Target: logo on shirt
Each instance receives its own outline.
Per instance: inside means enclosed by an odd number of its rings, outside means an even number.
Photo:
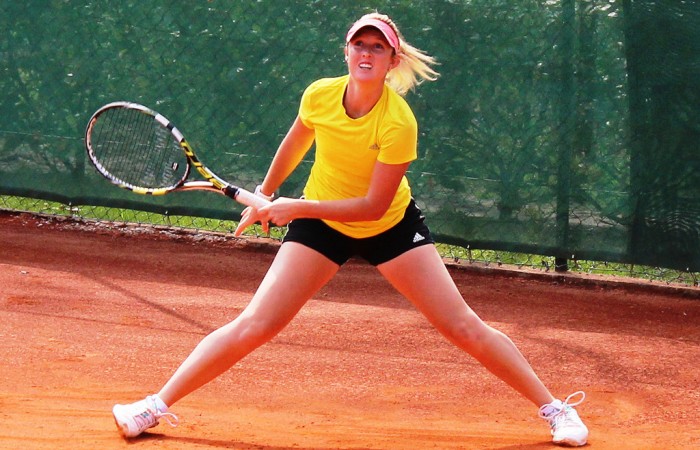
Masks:
[[[379,148],[378,144],[374,143],[375,144],[370,145],[369,150],[378,150],[376,151],[380,150],[380,146]]]
[[[416,243],[421,241],[425,239],[425,237],[418,233],[414,234],[413,243]]]

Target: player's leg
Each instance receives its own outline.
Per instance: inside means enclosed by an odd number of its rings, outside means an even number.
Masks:
[[[580,403],[586,395],[581,392],[571,395],[563,402],[554,398],[535,373],[530,365],[511,340],[506,335],[484,323],[465,302],[437,251],[433,245],[424,245],[410,250],[385,263],[378,265],[378,269],[393,286],[416,306],[437,329],[453,343],[473,356],[485,367],[539,407],[539,415],[550,423],[554,443],[575,446],[585,445],[588,437],[588,430],[573,407]],[[577,394],[582,397],[578,402],[569,403]]]
[[[339,265],[314,250],[295,242],[283,243],[271,266],[249,304],[237,318],[206,336],[196,347],[166,383],[157,395],[129,405],[116,405],[112,411],[121,433],[126,437],[134,437],[158,423],[158,418],[163,417],[171,423],[178,419],[167,411],[175,402],[217,377],[255,349],[271,339],[289,323],[311,296],[330,280],[338,270]]]
[[[383,276],[421,312],[446,338],[474,357],[489,370],[538,406],[551,402],[554,398],[542,383],[523,356],[510,339],[504,334],[484,323],[465,302],[434,246],[425,245],[411,250],[377,267]]]
[[[180,399],[218,376],[255,349],[271,339],[289,323],[308,299],[330,280],[338,270],[339,266],[318,253],[298,243],[290,242],[282,245],[271,266],[249,304],[236,319],[216,330],[204,338],[160,391],[159,396],[166,404],[171,405]]]

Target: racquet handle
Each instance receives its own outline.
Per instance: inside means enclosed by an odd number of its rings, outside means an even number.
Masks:
[[[224,194],[242,204],[247,206],[251,206],[257,208],[261,208],[272,203],[244,189],[228,186],[224,190]]]

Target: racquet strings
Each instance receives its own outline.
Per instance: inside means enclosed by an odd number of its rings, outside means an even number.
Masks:
[[[110,176],[130,186],[150,189],[173,188],[180,184],[188,176],[188,160],[183,150],[172,133],[152,116],[135,109],[121,108],[112,108],[103,112],[94,125],[91,136],[92,146],[95,158]]]

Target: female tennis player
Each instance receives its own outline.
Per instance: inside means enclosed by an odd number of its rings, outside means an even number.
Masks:
[[[349,74],[336,78],[320,79],[305,89],[296,119],[278,149],[265,178],[255,193],[268,199],[291,174],[315,141],[316,157],[302,199],[280,198],[260,209],[245,208],[236,236],[253,223],[288,225],[288,231],[271,266],[247,308],[235,319],[204,338],[158,393],[132,404],[113,406],[113,416],[123,436],[131,438],[156,425],[161,418],[176,426],[178,417],[167,411],[173,404],[229,369],[239,360],[280,333],[308,300],[329,281],[350,257],[359,256],[367,260],[445,336],[539,408],[539,416],[549,421],[554,443],[577,446],[586,444],[588,431],[574,408],[586,395],[579,391],[562,401],[554,398],[510,339],[482,321],[465,302],[438,253],[421,211],[415,204],[405,174],[411,162],[417,158],[417,122],[403,95],[423,81],[437,79],[433,58],[407,43],[390,17],[374,13],[361,17],[347,32],[344,52]]]

